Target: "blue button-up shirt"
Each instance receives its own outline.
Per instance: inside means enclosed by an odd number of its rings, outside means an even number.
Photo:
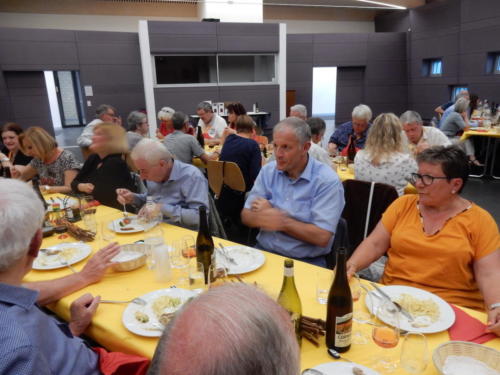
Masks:
[[[59,322],[41,311],[35,304],[38,294],[37,292],[21,287],[0,283],[0,374],[5,375],[98,375],[98,355],[91,350],[81,339],[72,335],[67,325]]]
[[[250,209],[252,201],[258,197],[266,198],[274,207],[284,211],[291,217],[301,222],[313,224],[321,228],[334,233],[345,203],[343,187],[336,173],[329,167],[309,156],[307,166],[296,180],[291,179],[287,174],[276,169],[276,161],[270,162],[263,167],[245,203],[245,208]],[[326,247],[319,247],[290,236],[283,232],[275,232],[260,230],[257,238],[259,246],[266,250],[322,266],[326,265],[325,255],[330,252],[333,241],[333,235]]]
[[[338,151],[342,151],[348,145],[349,141],[349,137],[355,133],[352,127],[352,121],[349,121],[338,126],[330,138],[329,143],[333,143],[337,145]],[[368,131],[371,125],[369,122],[367,129],[365,130],[360,138],[356,140],[356,144],[355,144],[357,148],[364,148],[365,143]]]
[[[168,180],[162,183],[147,181],[148,192],[144,194],[136,194],[134,204],[137,206],[143,205],[146,201],[147,196],[152,196],[155,203],[161,203],[161,209],[164,219],[168,223],[178,225],[191,229],[197,229],[199,224],[199,213],[198,209],[202,205],[209,209],[208,202],[208,182],[199,169],[193,166],[182,162],[178,160],[174,160],[171,172]]]

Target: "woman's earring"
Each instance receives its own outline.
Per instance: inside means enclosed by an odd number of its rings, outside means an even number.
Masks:
[[[452,190],[451,193],[454,194],[457,192],[454,190]]]

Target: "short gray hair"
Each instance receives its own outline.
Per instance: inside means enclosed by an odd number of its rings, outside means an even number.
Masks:
[[[205,112],[213,112],[213,109],[212,104],[206,101],[205,101],[198,103],[198,104],[195,111],[202,110]]]
[[[173,108],[169,107],[164,107],[158,112],[157,116],[160,121],[165,120],[170,120],[175,112],[175,111]]]
[[[419,113],[415,111],[409,110],[405,112],[400,116],[400,121],[402,125],[407,124],[411,124],[416,123],[422,125],[423,123],[422,119]]]
[[[145,138],[138,142],[131,152],[131,158],[134,160],[143,159],[147,161],[150,166],[157,163],[161,160],[168,161],[173,160],[173,157],[164,144],[157,140]]]
[[[469,106],[470,102],[471,101],[465,98],[466,97],[461,97],[455,102],[454,106],[455,112],[460,113],[462,113],[466,111]]]
[[[196,375],[265,375],[269,374],[282,375],[298,375],[300,370],[299,349],[289,315],[283,308],[263,292],[253,286],[239,283],[223,285],[209,290],[185,305],[169,323],[161,338],[148,373],[150,375],[168,374],[175,375],[187,374]],[[212,340],[217,337],[216,343]],[[183,344],[179,345],[180,339]]]
[[[128,115],[127,120],[128,130],[133,131],[137,130],[138,126],[143,122],[143,120],[147,118],[146,114],[143,113],[139,111],[133,111]]]
[[[305,118],[307,118],[307,109],[305,105],[300,104],[296,104],[290,108],[290,112],[292,112],[292,111],[301,113],[304,117]]]
[[[319,135],[325,132],[326,128],[326,125],[324,120],[318,117],[311,117],[306,120],[306,122],[309,126],[311,130],[311,135]]]
[[[37,231],[41,228],[45,212],[44,208],[41,201],[30,186],[23,182],[13,179],[6,179],[0,178],[0,272],[4,272],[27,253],[31,241]]]
[[[115,115],[117,115],[117,111],[116,110],[113,106],[106,104],[100,104],[96,109],[96,113],[95,117],[98,118],[99,118],[104,114],[108,112],[108,110],[112,110],[113,111]]]
[[[360,104],[354,108],[352,112],[352,118],[354,118],[368,122],[372,119],[372,113],[371,109],[367,105],[361,104]]]
[[[301,145],[311,140],[311,130],[308,124],[303,120],[299,118],[295,117],[287,117],[276,125],[273,130],[273,135],[287,128],[292,130],[295,134]]]
[[[469,94],[468,90],[461,90],[456,96],[455,100],[458,100],[460,98],[469,98],[470,96],[470,92]]]

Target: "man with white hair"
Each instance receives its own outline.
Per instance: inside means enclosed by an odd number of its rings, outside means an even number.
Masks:
[[[341,151],[347,147],[351,139],[355,142],[355,147],[359,149],[364,148],[365,143],[369,127],[371,126],[370,121],[372,117],[372,111],[367,105],[361,104],[353,108],[352,117],[352,121],[347,122],[338,126],[330,138],[328,148],[331,155],[334,155]]]
[[[51,374],[66,375],[84,374],[93,375],[102,374],[99,370],[99,357],[78,337],[89,325],[101,298],[86,294],[75,300],[70,307],[71,316],[69,325],[61,324],[40,310],[36,304],[38,292],[22,287],[22,279],[31,269],[34,260],[37,256],[42,242],[42,233],[41,228],[45,213],[43,205],[32,189],[26,183],[16,180],[0,179],[0,343],[0,373],[6,375],[10,374],[37,375]]]
[[[244,225],[261,228],[257,238],[257,247],[266,250],[321,266],[326,266],[325,255],[330,252],[335,231],[344,205],[344,194],[342,184],[333,169],[319,162],[308,154],[311,142],[311,132],[309,126],[302,120],[295,117],[288,117],[273,128],[273,138],[275,161],[269,162],[262,168],[246,201],[241,216]]]
[[[272,299],[257,288],[249,285],[239,283],[224,285],[211,289],[183,306],[167,326],[158,344],[148,375],[234,375],[298,375],[300,370],[299,348],[288,313]]]
[[[122,204],[132,204],[138,207],[145,203],[147,196],[151,196],[156,204],[156,209],[160,211],[163,216],[163,220],[168,223],[182,226],[191,229],[197,229],[199,224],[199,207],[203,205],[208,209],[208,182],[198,168],[174,159],[172,155],[159,140],[145,139],[138,143],[132,151],[131,157],[143,180],[147,180],[148,193],[142,194],[136,194],[127,189],[117,189],[117,199]]]
[[[201,128],[206,144],[213,145],[220,144],[223,137],[224,131],[227,126],[226,120],[213,112],[212,105],[208,102],[200,102],[197,106],[196,110],[199,120],[197,126]]]
[[[456,95],[455,102],[451,105],[446,108],[442,114],[441,118],[438,125],[438,128],[441,128],[445,122],[448,116],[454,112],[455,112],[455,104],[459,99],[464,98],[467,100],[470,100],[470,95],[468,91],[466,90],[462,90]]]
[[[94,131],[95,126],[103,122],[108,123],[115,123],[122,124],[117,114],[117,110],[112,106],[107,104],[100,104],[96,110],[95,119],[85,126],[81,134],[77,139],[77,145],[83,148],[84,154],[88,149],[88,148],[92,143],[93,129]]]
[[[162,139],[174,131],[173,126],[172,118],[175,111],[172,107],[164,107],[160,109],[157,115],[159,122],[160,120],[160,125],[157,129],[156,134],[157,138]]]
[[[442,131],[437,128],[427,126],[423,126],[423,122],[421,116],[417,112],[409,110],[403,113],[400,118],[403,129],[403,141],[407,146],[409,152],[415,155],[432,146],[447,146],[451,144],[447,136]]]
[[[296,104],[290,108],[290,117],[296,117],[306,121],[307,117],[307,107],[301,104]]]

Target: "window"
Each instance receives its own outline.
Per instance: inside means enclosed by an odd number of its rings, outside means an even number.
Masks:
[[[486,72],[489,74],[500,74],[500,52],[490,52],[492,53],[488,53],[486,65]]]
[[[422,65],[422,76],[437,77],[441,76],[442,74],[442,59],[424,59]]]
[[[494,72],[496,74],[500,74],[500,54],[497,54],[495,63],[494,67],[495,65]]]
[[[258,82],[262,83],[275,81],[275,55],[218,55],[219,83],[241,83]]]
[[[451,89],[452,89],[451,100],[454,101],[456,100],[458,94],[462,91],[468,91],[468,89],[467,87],[462,85],[463,86],[452,86]]]
[[[208,84],[217,82],[217,78],[216,55],[170,55],[168,56],[154,56],[156,75],[156,84]]]

